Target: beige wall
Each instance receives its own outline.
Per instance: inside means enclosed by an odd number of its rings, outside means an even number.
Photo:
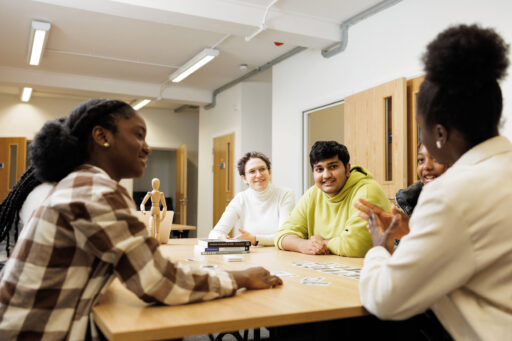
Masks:
[[[167,149],[176,149],[183,144],[188,144],[188,158],[189,168],[195,172],[189,172],[189,209],[188,213],[190,217],[189,221],[194,222],[197,214],[197,179],[198,145],[199,113],[175,113],[171,110],[154,108],[143,108],[139,112],[145,119],[148,131],[147,142],[152,148]],[[18,95],[0,93],[0,137],[25,137],[31,141],[47,120],[55,119],[67,115],[79,104],[85,100],[81,99],[70,99],[33,96],[29,103],[21,103]],[[131,192],[133,188],[133,180],[123,180],[122,184]]]

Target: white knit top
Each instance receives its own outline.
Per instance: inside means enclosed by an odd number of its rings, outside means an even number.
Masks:
[[[295,196],[291,190],[270,183],[265,190],[259,192],[249,188],[244,191],[237,194],[231,201],[217,224],[209,234],[209,238],[216,239],[227,237],[234,228],[234,236],[239,235],[238,228],[241,228],[256,236],[259,245],[273,245],[273,238],[275,233],[289,217],[289,215],[295,204]]]

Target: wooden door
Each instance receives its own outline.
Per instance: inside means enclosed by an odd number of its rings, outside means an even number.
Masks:
[[[187,193],[187,145],[182,145],[177,149],[176,154],[176,200],[174,216],[174,220],[176,224],[187,225],[187,206],[188,202]]]
[[[214,191],[213,198],[213,228],[219,220],[223,213],[226,207],[233,198],[234,194],[233,186],[234,170],[234,133],[231,134],[215,138],[214,137],[213,157],[214,161],[213,168],[213,180],[214,184],[213,187]]]
[[[22,137],[11,137],[7,138],[0,138],[0,202],[5,198],[10,190],[19,179],[25,170],[26,168],[26,138]]]
[[[420,87],[425,78],[424,75],[407,81],[407,106],[408,126],[407,130],[408,136],[408,146],[407,150],[408,154],[408,186],[418,181],[417,170],[417,150],[419,142],[419,137],[416,119],[417,107],[417,96]]]
[[[406,82],[404,77],[364,91],[345,98],[345,122],[344,129],[345,143],[351,156],[351,165],[360,165],[368,169],[382,186],[389,198],[393,198],[398,190],[407,186],[407,126],[406,103]]]

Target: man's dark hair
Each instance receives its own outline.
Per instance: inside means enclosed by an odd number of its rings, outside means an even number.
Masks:
[[[254,158],[258,158],[264,161],[269,171],[271,168],[271,163],[268,157],[262,153],[261,152],[251,151],[253,152],[248,152],[238,161],[237,168],[241,177],[245,175],[245,168],[246,164],[250,159]]]
[[[311,151],[309,155],[311,168],[313,169],[315,164],[323,160],[338,156],[339,159],[344,165],[346,167],[350,160],[350,156],[346,146],[335,141],[317,141],[312,147]]]

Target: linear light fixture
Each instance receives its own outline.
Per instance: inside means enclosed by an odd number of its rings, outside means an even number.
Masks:
[[[219,55],[219,50],[210,48],[206,48],[186,63],[173,73],[171,74],[169,78],[172,82],[177,83],[184,79],[197,70],[209,62],[214,58]]]
[[[138,110],[145,106],[146,105],[152,101],[149,99],[145,99],[143,100],[142,100],[135,105],[133,107],[134,110]]]
[[[33,20],[31,27],[31,33],[29,45],[29,65],[39,65],[43,50],[47,41],[48,33],[51,27],[50,23],[39,21]]]
[[[32,92],[33,89],[29,87],[24,87],[22,91],[21,97],[21,101],[24,102],[28,102],[30,100]]]

